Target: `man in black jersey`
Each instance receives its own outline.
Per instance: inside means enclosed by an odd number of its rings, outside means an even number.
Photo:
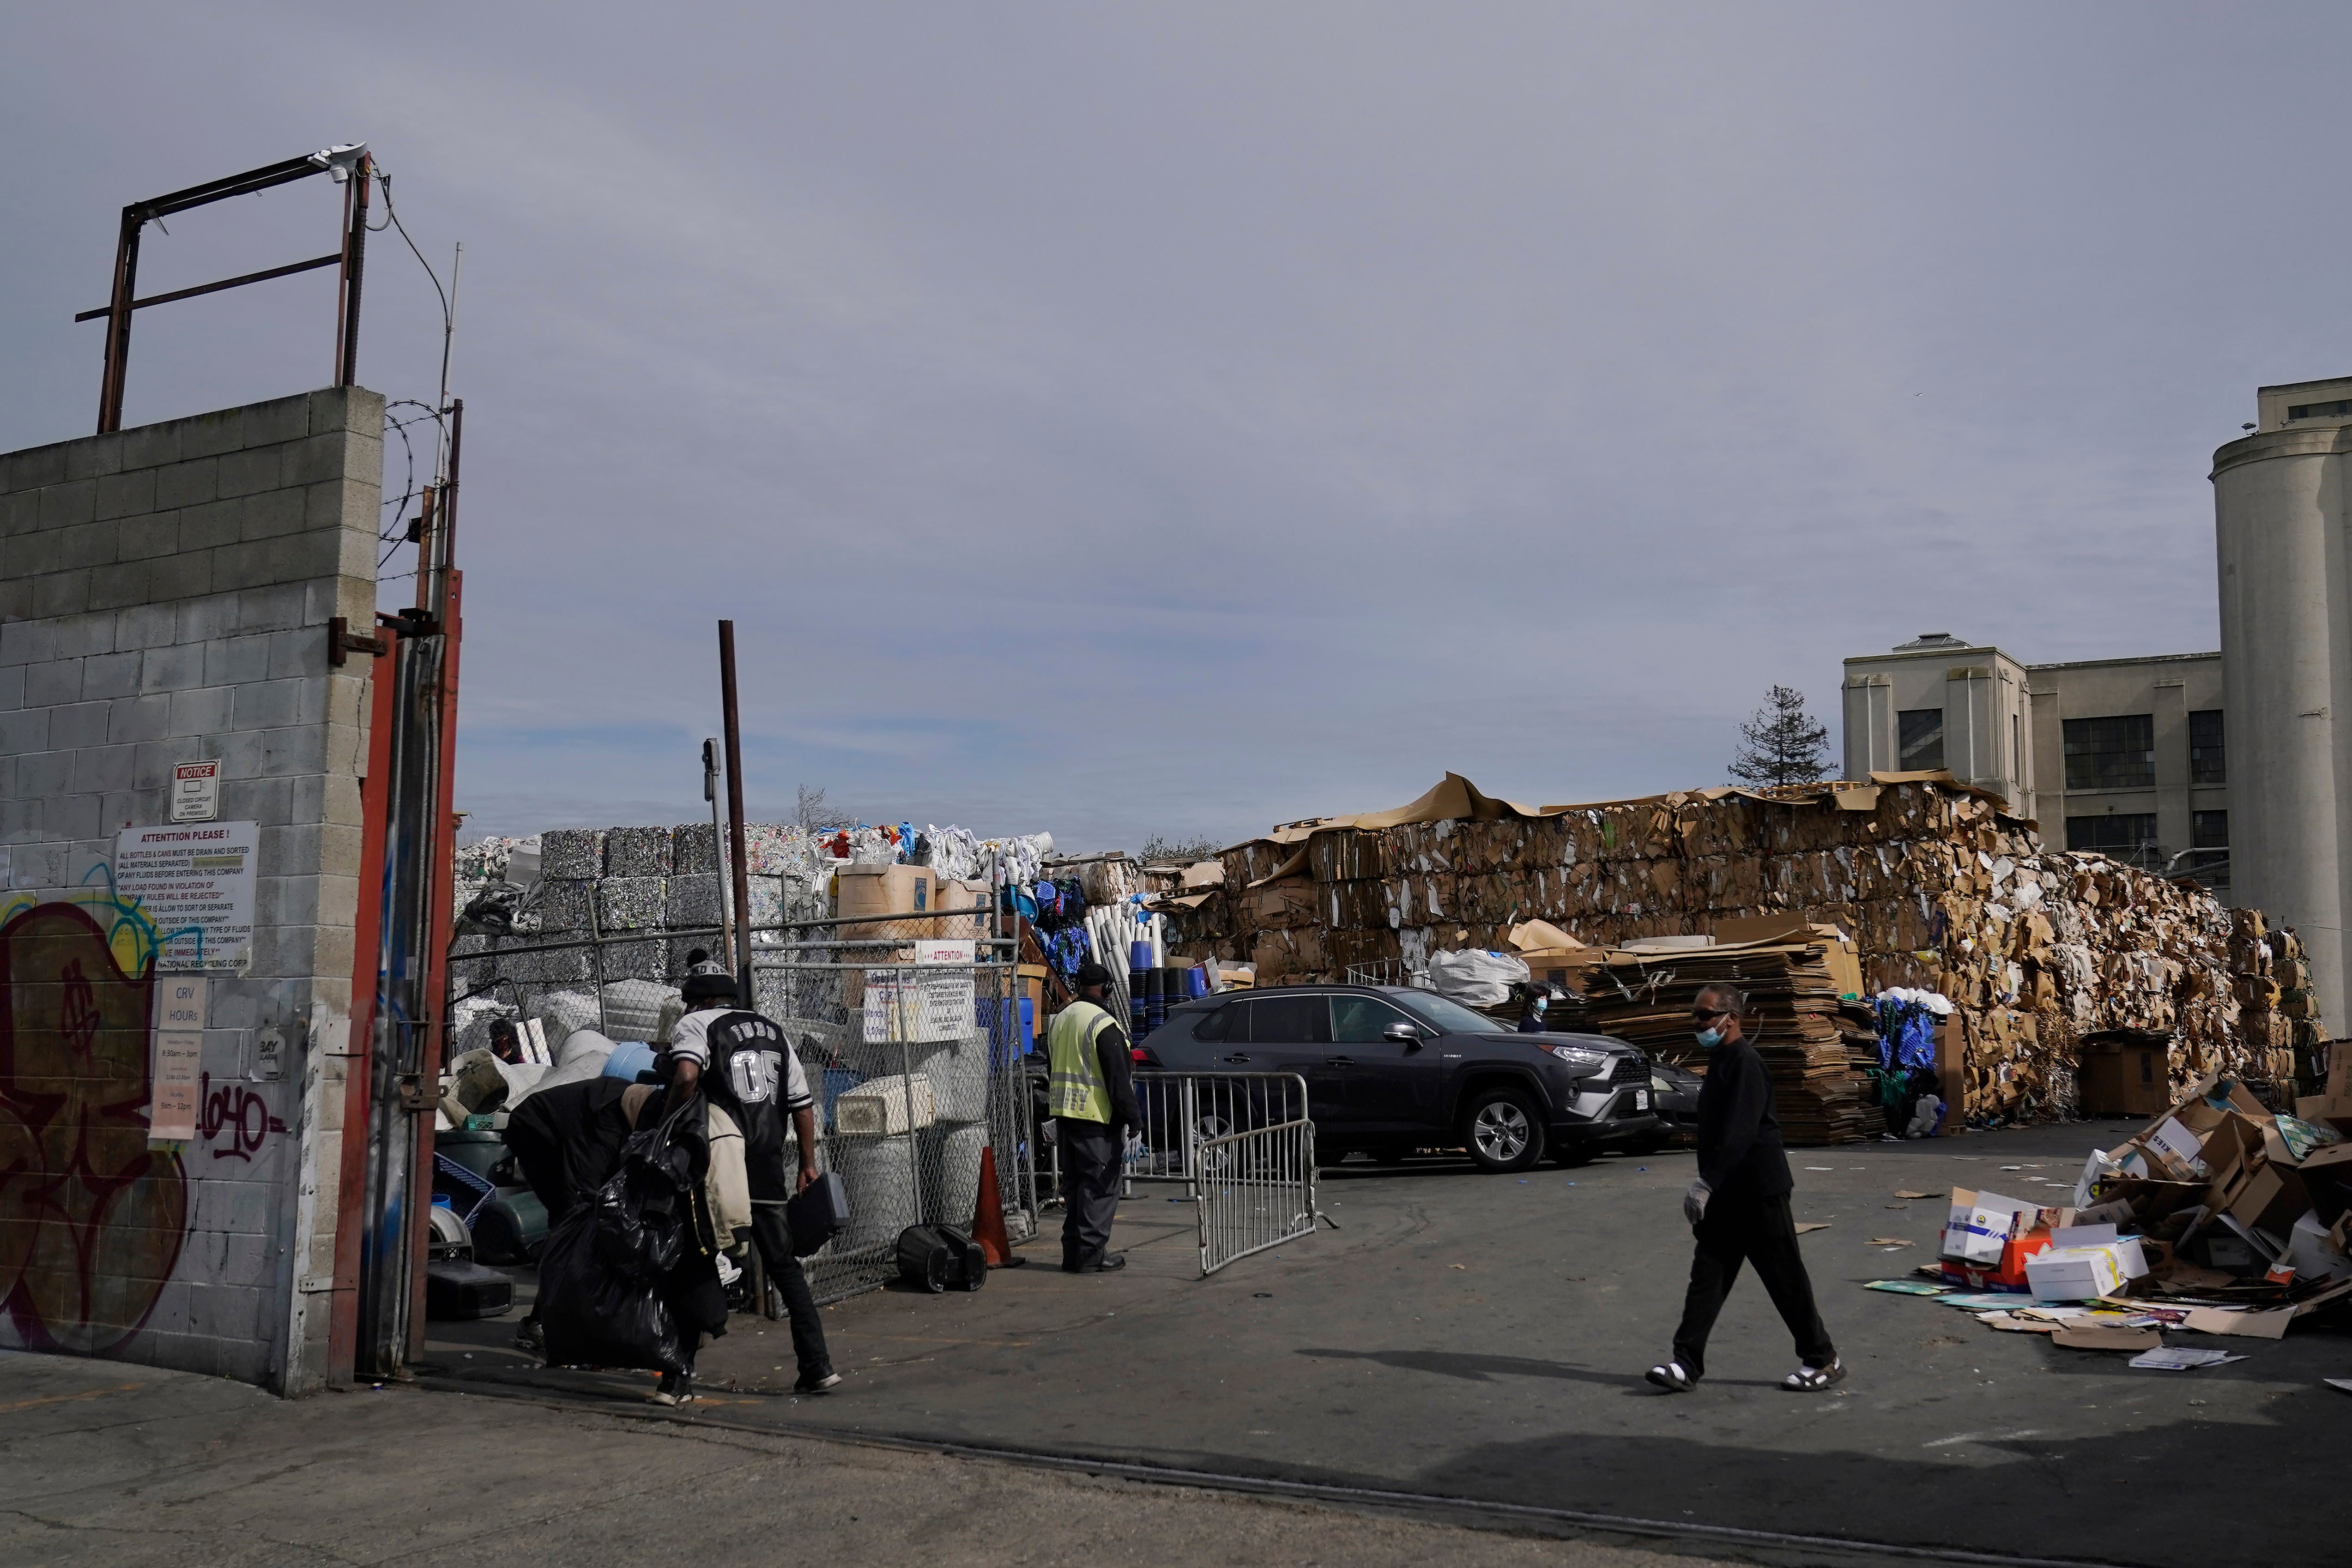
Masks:
[[[720,965],[705,958],[693,962],[680,989],[686,1012],[673,1027],[667,1048],[673,1058],[698,1063],[703,1092],[737,1121],[742,1132],[754,1218],[752,1238],[786,1306],[799,1373],[796,1391],[811,1394],[827,1393],[842,1380],[833,1369],[812,1291],[793,1250],[783,1203],[817,1179],[815,1105],[802,1066],[780,1026],[759,1013],[736,1008],[737,982]],[[790,1116],[798,1151],[797,1180],[786,1167],[785,1117]]]

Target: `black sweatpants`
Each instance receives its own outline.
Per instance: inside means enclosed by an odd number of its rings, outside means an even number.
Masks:
[[[1066,1218],[1063,1233],[1063,1265],[1066,1270],[1080,1270],[1099,1260],[1108,1249],[1118,1199],[1122,1139],[1116,1128],[1102,1123],[1067,1117],[1056,1117],[1056,1134]]]
[[[769,1277],[781,1293],[786,1311],[800,1378],[805,1382],[819,1381],[833,1371],[819,1314],[806,1275],[794,1254],[786,1212],[782,1203],[754,1198],[752,1236]]]
[[[1674,1357],[1694,1378],[1704,1375],[1705,1347],[1711,1330],[1744,1260],[1751,1264],[1791,1333],[1801,1360],[1808,1366],[1826,1366],[1835,1358],[1834,1347],[1818,1312],[1801,1256],[1787,1195],[1767,1197],[1720,1191],[1713,1195],[1695,1234],[1696,1243],[1683,1317],[1673,1342]]]

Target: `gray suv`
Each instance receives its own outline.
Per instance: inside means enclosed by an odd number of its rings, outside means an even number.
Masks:
[[[1462,1148],[1483,1170],[1522,1171],[1549,1154],[1563,1164],[1579,1164],[1609,1148],[1644,1154],[1662,1145],[1671,1128],[1655,1112],[1651,1063],[1622,1040],[1595,1035],[1510,1032],[1483,1015],[1425,990],[1394,987],[1319,984],[1225,993],[1185,1003],[1136,1046],[1139,1071],[1297,1072],[1306,1081],[1318,1163],[1330,1164],[1358,1150],[1391,1163],[1420,1148]]]

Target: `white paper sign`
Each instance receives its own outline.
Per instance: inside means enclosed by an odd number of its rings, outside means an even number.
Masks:
[[[199,1083],[205,1037],[201,1031],[160,1030],[156,1035],[149,1136],[151,1142],[193,1140],[197,1134]]]
[[[259,828],[252,821],[124,829],[119,833],[114,870],[116,893],[126,901],[135,899],[152,925],[159,946],[158,972],[241,971],[250,963]]]
[[[216,759],[176,763],[171,798],[171,819],[173,822],[211,821],[218,815],[220,762]]]

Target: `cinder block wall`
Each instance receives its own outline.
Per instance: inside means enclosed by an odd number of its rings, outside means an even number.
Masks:
[[[0,942],[12,1041],[0,1045],[0,1343],[110,1355],[303,1392],[323,1380],[332,1271],[371,660],[329,664],[330,618],[367,629],[375,608],[383,399],[362,389],[335,389],[0,455]],[[167,821],[173,764],[208,758],[223,763],[220,819],[261,823],[254,956],[248,973],[211,976],[199,1136],[182,1147],[148,1147],[148,1014],[138,972],[152,945],[110,887],[115,833]],[[255,1034],[275,1025],[289,1048],[278,1082],[259,1079]],[[90,934],[56,912],[60,904],[81,911]],[[73,983],[92,987],[93,1012]]]

